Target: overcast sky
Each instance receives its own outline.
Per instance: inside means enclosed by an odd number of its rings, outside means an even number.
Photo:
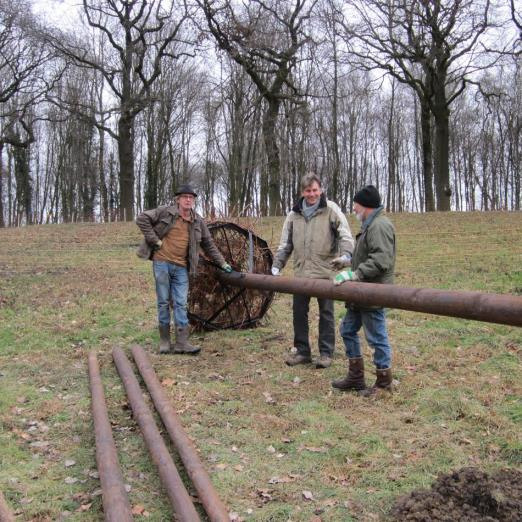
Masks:
[[[65,28],[71,27],[78,19],[81,2],[80,0],[32,0],[33,8],[33,12],[40,18],[47,21],[54,26]]]

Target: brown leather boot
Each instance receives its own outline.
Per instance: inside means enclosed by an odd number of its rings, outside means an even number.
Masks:
[[[362,357],[358,358],[349,358],[349,369],[347,375],[343,378],[332,381],[332,387],[345,391],[353,390],[358,391],[365,390],[366,388],[364,373],[364,362]]]
[[[376,369],[376,380],[373,386],[360,393],[365,396],[370,396],[375,394],[379,390],[385,390],[391,392],[392,390],[392,382],[393,380],[391,367],[387,369]]]
[[[184,327],[176,327],[176,341],[172,348],[172,352],[176,354],[189,354],[193,355],[197,354],[201,351],[201,347],[192,345],[188,340],[189,334],[189,327],[188,325]]]
[[[393,381],[391,368],[386,369],[376,369],[376,377],[377,375],[376,381],[374,385],[377,388],[383,389],[391,391],[392,387],[392,381]]]
[[[159,332],[160,336],[159,353],[164,354],[170,353],[170,343],[171,339],[170,334],[170,325],[159,324]]]

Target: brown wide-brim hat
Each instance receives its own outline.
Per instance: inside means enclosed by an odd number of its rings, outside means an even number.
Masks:
[[[194,197],[198,197],[198,195],[190,184],[184,184],[179,187],[175,193],[175,196],[178,196],[182,194],[190,194],[194,196]]]

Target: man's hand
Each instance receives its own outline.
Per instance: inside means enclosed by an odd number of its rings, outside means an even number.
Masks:
[[[338,286],[347,281],[359,281],[359,278],[356,273],[351,270],[345,270],[336,275],[334,279],[334,285]]]
[[[351,264],[351,256],[346,254],[331,260],[330,265],[333,269],[337,270],[341,270]]]
[[[154,244],[152,248],[154,252],[159,251],[162,245],[162,241],[161,239],[157,239],[159,240]]]
[[[274,266],[272,266],[271,269],[271,274],[274,276],[279,276],[280,274],[280,269]]]
[[[226,262],[221,265],[222,270],[226,272],[227,273],[231,273],[232,271],[232,269],[231,265]]]

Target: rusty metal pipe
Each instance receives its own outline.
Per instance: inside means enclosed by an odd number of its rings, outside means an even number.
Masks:
[[[408,310],[514,326],[522,326],[522,297],[506,295],[466,291],[456,291],[421,288],[400,287],[395,285],[354,282],[347,282],[338,286],[327,280],[301,278],[277,277],[266,275],[239,273],[227,274],[216,270],[216,276],[222,283],[239,287],[306,295],[322,298],[328,298],[353,303],[359,305],[370,305]]]
[[[186,434],[176,413],[164,391],[148,358],[142,347],[134,345],[131,349],[134,360],[151,396],[155,406],[182,460],[186,470],[196,489],[200,500],[211,522],[229,522],[230,519],[226,507],[219,497],[202,463],[192,442]]]
[[[88,364],[93,418],[95,435],[97,467],[101,484],[104,515],[107,522],[125,522],[133,520],[131,509],[118,460],[116,448],[108,415],[96,352],[90,352],[88,356]],[[4,519],[0,515],[0,520]]]
[[[120,376],[123,382],[133,413],[134,418],[138,424],[153,460],[158,469],[161,480],[166,490],[170,501],[180,522],[199,522],[200,518],[185,487],[151,413],[143,398],[140,386],[129,361],[122,349],[117,347],[112,350],[113,358]]]
[[[0,493],[0,522],[15,522],[15,520],[14,516],[8,506],[1,492]]]

